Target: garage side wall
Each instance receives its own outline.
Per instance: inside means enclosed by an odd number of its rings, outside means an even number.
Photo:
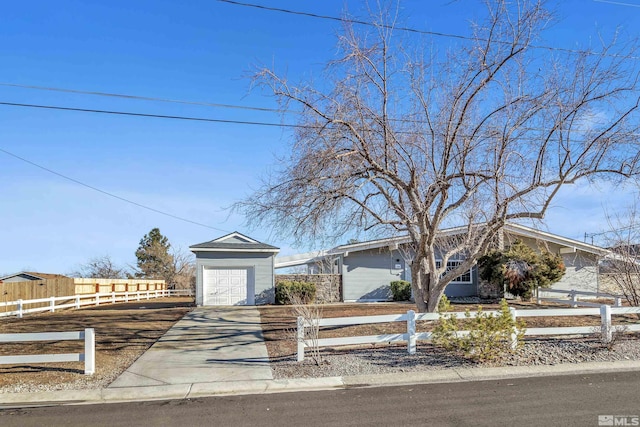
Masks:
[[[255,284],[254,292],[256,304],[268,304],[274,302],[274,257],[273,253],[263,253],[261,252],[251,253],[207,252],[196,252],[196,304],[200,306],[203,305],[203,268],[251,268],[253,271],[253,277]]]

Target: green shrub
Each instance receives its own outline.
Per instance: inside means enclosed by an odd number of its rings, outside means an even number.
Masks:
[[[551,253],[543,249],[536,251],[517,239],[506,251],[492,251],[478,259],[479,274],[482,279],[499,286],[506,284],[508,291],[512,294],[520,297],[524,300],[529,300],[536,286],[549,287],[562,278],[565,273],[565,266],[560,255]]]
[[[307,304],[312,302],[315,300],[316,290],[315,284],[307,282],[297,281],[281,281],[276,284],[275,293],[275,303],[279,305],[296,304]]]
[[[441,346],[447,350],[458,352],[471,359],[481,361],[494,360],[512,351],[512,339],[516,339],[516,347],[520,346],[525,333],[525,325],[523,320],[515,321],[511,315],[506,299],[501,300],[499,314],[495,316],[482,311],[482,306],[478,307],[475,317],[472,318],[469,310],[465,311],[465,319],[458,319],[451,312],[451,307],[447,298],[443,296],[438,309],[440,316],[438,323],[433,332],[432,339],[433,343]],[[463,335],[457,333],[461,330],[468,330],[469,334]]]
[[[391,291],[392,293],[393,301],[409,301],[411,298],[411,286],[410,282],[402,280],[392,281],[390,284]]]

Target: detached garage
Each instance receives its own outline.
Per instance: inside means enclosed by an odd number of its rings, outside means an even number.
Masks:
[[[275,255],[280,251],[276,247],[259,242],[240,233],[235,232],[211,241],[194,245],[189,248],[196,256],[196,305],[201,306],[232,305],[253,305],[273,302],[274,274],[274,263]]]

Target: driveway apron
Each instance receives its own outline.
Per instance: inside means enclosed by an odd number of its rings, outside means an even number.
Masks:
[[[273,379],[269,363],[268,355],[261,328],[259,312],[255,307],[199,307],[186,315],[162,336],[159,340],[119,377],[109,387],[109,388],[174,384],[244,381]]]

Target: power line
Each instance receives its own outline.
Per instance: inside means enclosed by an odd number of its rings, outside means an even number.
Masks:
[[[20,107],[46,109],[68,111],[93,113],[117,115],[153,118],[207,122],[234,124],[255,125],[277,127],[309,128],[310,126],[291,124],[287,124],[268,122],[233,120],[208,118],[185,116],[164,115],[156,114],[130,112],[109,110],[91,109],[67,107],[48,105],[4,102],[0,101],[0,105]]]
[[[349,18],[347,19],[328,15],[324,15],[288,9],[272,7],[261,5],[230,0],[217,0],[217,1],[234,5],[254,8],[271,11],[320,19],[330,20],[344,23],[345,22],[369,26],[378,27],[416,33],[426,35],[430,35],[468,40],[474,40],[476,39],[466,36],[458,35],[450,33],[446,33],[423,30],[407,27],[397,27],[389,25],[379,25],[371,22]]]
[[[286,123],[262,122],[255,121],[233,120],[209,118],[186,116],[179,116],[132,112],[122,111],[80,108],[49,105],[16,103],[0,101],[0,105],[29,108],[45,109],[65,111],[126,116],[164,119],[205,122],[229,124],[251,125],[273,127],[282,127],[312,129],[323,129],[326,125],[310,125]],[[411,123],[416,124],[427,123],[418,120],[398,119],[388,119],[391,121],[401,123]],[[528,128],[527,131],[550,132],[550,129],[534,128]],[[414,135],[420,134],[413,131],[398,131],[397,134]],[[587,132],[590,130],[573,129],[573,132]],[[640,136],[640,134],[633,133],[632,136]],[[468,137],[469,135],[462,135],[460,137]],[[533,137],[529,140],[538,140]],[[519,138],[524,140],[526,138]]]
[[[108,196],[133,205],[171,218],[203,227],[227,233],[230,231],[219,228],[198,222],[169,213],[151,207],[125,198],[90,185],[83,182],[60,173],[22,157],[17,155],[0,147],[0,151],[10,156],[40,169],[77,184]]]
[[[52,91],[79,94],[99,96],[120,98],[138,100],[172,103],[213,107],[250,110],[254,111],[271,112],[281,112],[281,110],[270,108],[257,107],[205,102],[191,101],[152,97],[134,95],[103,92],[91,91],[87,91],[75,89],[51,87],[0,82],[0,86],[21,88],[48,91]]]
[[[342,18],[329,15],[325,15],[289,9],[279,8],[250,3],[242,2],[234,0],[216,0],[216,1],[233,5],[258,9],[281,13],[334,21],[394,30],[409,32],[418,34],[449,38],[470,41],[479,41],[486,42],[489,40],[451,33],[423,30],[410,27],[404,27],[385,24],[377,24],[372,22],[350,18]],[[528,45],[534,49],[542,49],[552,51],[556,51],[574,54],[579,54],[600,55],[602,53],[557,47],[538,45]],[[632,56],[609,54],[603,54],[607,57],[638,60],[640,57]],[[496,43],[511,45],[509,41],[501,41],[495,40]]]

